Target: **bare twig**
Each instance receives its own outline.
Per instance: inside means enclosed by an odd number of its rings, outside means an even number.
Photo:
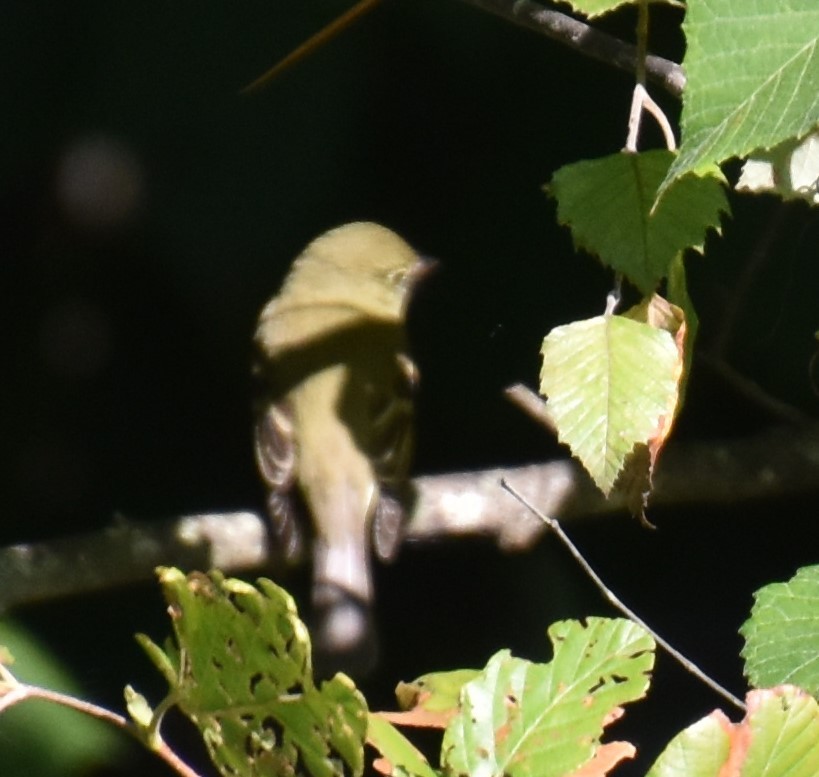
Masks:
[[[556,434],[556,428],[553,420],[548,410],[546,401],[524,384],[518,383],[504,389],[505,397],[532,418],[551,432]]]
[[[705,367],[719,377],[729,387],[740,396],[756,406],[772,420],[800,426],[813,424],[813,419],[808,414],[768,393],[765,389],[753,380],[739,372],[723,359],[709,352],[699,352],[696,356],[697,363]]]
[[[113,725],[122,730],[144,745],[145,743],[138,729],[125,717],[98,705],[53,690],[19,682],[7,668],[0,664],[0,714],[15,704],[31,699],[39,699],[68,708]],[[153,752],[182,777],[199,777],[199,775],[179,758],[173,750],[157,736],[150,748]]]
[[[640,626],[652,636],[656,643],[687,670],[712,690],[736,707],[744,712],[746,708],[745,704],[718,683],[663,638],[615,595],[580,552],[562,528],[560,523],[537,509],[523,496],[505,480],[501,480],[502,487],[550,528],[585,573],[592,581],[608,602],[630,620]]]
[[[241,90],[241,94],[248,95],[260,91],[284,71],[336,37],[354,22],[374,8],[382,0],[361,0],[326,26],[325,26],[272,67]]]
[[[596,29],[563,13],[546,8],[531,0],[461,0],[471,5],[556,40],[584,55],[632,73],[636,72],[638,59],[636,47]],[[664,58],[649,54],[645,61],[647,78],[661,86],[674,97],[680,98],[686,83],[685,75],[680,65]]]

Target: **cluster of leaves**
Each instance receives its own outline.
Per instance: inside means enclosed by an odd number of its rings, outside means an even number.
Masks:
[[[706,235],[728,215],[727,181],[717,166],[729,159],[750,157],[737,188],[817,201],[819,169],[819,7],[814,0],[790,0],[786,11],[779,0],[689,0],[684,26],[687,45],[680,148],[640,152],[634,149],[566,166],[554,174],[547,190],[556,199],[558,220],[570,228],[577,248],[594,255],[639,291],[643,301],[619,314],[614,293],[601,316],[556,328],[544,339],[541,386],[557,431],[605,493],[625,487],[633,510],[642,515],[653,466],[679,409],[696,331],[696,312],[687,292],[685,253],[704,250]],[[138,639],[168,683],[170,696],[155,709],[135,689],[125,689],[132,730],[152,749],[164,747],[159,730],[164,711],[174,704],[198,726],[216,768],[227,777],[298,774],[326,777],[364,773],[366,744],[377,750],[376,768],[394,777],[569,775],[604,775],[636,752],[631,742],[602,742],[606,727],[623,714],[622,706],[646,695],[654,660],[654,641],[643,628],[627,620],[592,619],[552,624],[548,632],[554,652],[549,663],[535,663],[499,651],[482,670],[458,670],[424,677],[398,687],[400,713],[372,713],[350,679],[340,674],[318,685],[313,678],[309,637],[288,593],[267,580],[255,586],[225,577],[164,569],[160,574],[175,635],[161,648],[144,636]],[[752,686],[744,719],[735,724],[717,710],[676,736],[648,772],[649,776],[819,775],[819,669],[819,566],[758,591],[752,616],[742,628],[746,674]],[[432,726],[443,731],[440,758],[434,767],[395,726]],[[26,696],[7,669],[0,666],[0,711]],[[574,10],[592,17],[618,9],[628,0],[570,0]],[[643,15],[649,0],[635,0]]]
[[[586,622],[560,621],[548,628],[553,653],[549,663],[536,663],[500,650],[482,670],[463,669],[427,675],[397,687],[396,696],[402,712],[372,712],[350,679],[341,673],[317,687],[313,679],[309,636],[288,593],[268,580],[259,580],[258,587],[214,573],[207,575],[163,568],[160,577],[175,635],[162,649],[142,634],[137,638],[168,683],[169,695],[154,711],[132,687],[125,690],[134,731],[152,749],[163,745],[159,729],[164,711],[174,703],[198,727],[216,768],[223,777],[270,777],[293,774],[327,777],[364,774],[366,744],[376,752],[374,768],[390,777],[504,777],[591,777],[604,775],[637,753],[632,742],[602,741],[606,728],[624,714],[623,706],[646,696],[655,659],[655,641],[642,627],[625,619],[588,618]],[[803,568],[790,582],[770,585],[758,592],[751,618],[744,624],[746,673],[753,685],[767,688],[749,692],[745,719],[734,724],[718,709],[675,736],[651,768],[647,777],[717,777],[724,774],[810,776],[819,773],[819,671],[813,658],[819,651],[819,567]],[[439,763],[435,767],[396,726],[437,728],[443,732]],[[15,686],[0,682],[0,702]]]
[[[785,10],[777,0],[690,0],[683,25],[688,48],[683,65],[686,75],[679,150],[637,152],[632,148],[607,157],[570,164],[556,172],[546,190],[556,199],[558,221],[570,228],[576,247],[593,255],[636,288],[647,301],[638,309],[617,316],[609,303],[603,315],[556,328],[543,341],[541,387],[560,439],[568,445],[604,493],[623,487],[633,512],[642,516],[654,464],[680,406],[697,328],[696,312],[687,292],[684,254],[703,251],[708,230],[719,231],[720,219],[731,215],[726,190],[729,185],[717,166],[727,160],[751,156],[736,187],[743,191],[768,191],[816,203],[819,174],[819,142],[815,133],[819,120],[819,8],[813,0],[793,0]],[[575,11],[594,17],[627,4],[627,0],[570,0]],[[655,320],[645,317],[642,308],[663,310]],[[637,0],[641,12],[647,14],[648,0]],[[658,290],[665,288],[665,304],[657,303]]]

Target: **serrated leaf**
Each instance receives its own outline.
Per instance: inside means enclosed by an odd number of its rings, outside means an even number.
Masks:
[[[666,430],[675,414],[682,363],[681,349],[670,332],[621,316],[606,315],[555,328],[544,340],[542,348],[541,393],[547,396],[547,408],[557,429],[559,439],[568,445],[606,496],[611,492],[627,458],[638,444],[648,445]]]
[[[801,568],[789,582],[767,585],[756,592],[750,618],[742,625],[740,632],[746,640],[741,654],[745,661],[745,673],[753,687],[766,687],[786,683],[798,685],[815,696],[819,695],[819,565]]]
[[[683,27],[687,41],[687,51],[683,64],[687,79],[681,118],[682,138],[679,156],[669,171],[663,190],[676,178],[705,164],[718,163],[734,157],[743,157],[758,149],[771,149],[787,139],[804,137],[819,124],[819,4],[814,0],[791,0],[785,5],[779,0],[699,0],[689,3]]]
[[[799,688],[786,685],[771,689],[751,691],[747,698],[747,713],[743,721],[733,724],[721,711],[715,711],[675,737],[649,771],[647,777],[722,777],[726,775],[741,775],[745,777],[815,777],[819,772],[819,707],[814,699]]]
[[[570,228],[575,246],[599,257],[604,264],[622,273],[645,294],[652,294],[660,280],[668,275],[672,259],[688,248],[702,252],[708,229],[720,230],[720,214],[730,211],[724,189],[724,179],[716,168],[710,168],[704,175],[690,175],[677,182],[654,209],[657,190],[666,175],[674,157],[670,151],[656,150],[636,154],[624,152],[593,160],[586,160],[565,166],[556,172],[547,188],[558,204],[557,220]]]
[[[383,774],[394,775],[400,771],[404,774],[419,777],[436,777],[436,773],[430,766],[423,754],[399,731],[389,722],[378,713],[371,713],[369,717],[369,724],[367,738],[368,743],[381,753],[381,758],[374,763],[375,769]]]
[[[561,621],[552,625],[547,632],[554,648],[554,657],[549,664],[538,664],[513,657],[505,650],[491,658],[482,675],[464,686],[462,693],[462,711],[447,727],[442,747],[442,763],[449,773],[474,777],[558,777],[574,772],[597,756],[604,727],[621,714],[620,705],[641,698],[647,689],[654,658],[654,641],[642,628],[624,619],[589,618],[585,625],[575,621]],[[622,754],[634,751],[627,745],[617,750]]]
[[[170,684],[173,697],[181,710],[198,726],[214,763],[222,774],[234,777],[260,777],[302,772],[318,777],[340,777],[347,774],[360,775],[363,770],[363,745],[367,724],[367,706],[349,678],[339,674],[317,688],[313,683],[308,635],[290,595],[267,579],[258,580],[258,588],[236,579],[227,579],[217,572],[184,575],[177,569],[160,569],[160,580],[169,605],[177,646],[171,656],[157,658],[158,647],[145,638],[141,641],[164,674],[171,667],[176,672]]]
[[[566,4],[570,5],[573,11],[584,15],[589,18],[594,18],[603,15],[626,5],[636,5],[640,0],[563,0]],[[679,0],[648,0],[653,3],[670,5],[682,8],[685,4]]]
[[[819,205],[819,133],[813,133],[800,141],[785,141],[767,154],[762,154],[746,161],[736,186],[736,190],[756,193],[774,193],[786,200],[799,199],[804,200],[813,205]]]

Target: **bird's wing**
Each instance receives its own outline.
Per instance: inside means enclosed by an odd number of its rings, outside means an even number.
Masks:
[[[371,430],[368,438],[371,446],[369,454],[381,488],[373,516],[372,532],[373,548],[382,561],[392,561],[396,556],[402,539],[406,513],[412,498],[408,478],[414,440],[413,429],[413,396],[418,380],[418,372],[413,362],[402,353],[396,356],[394,383],[389,392],[374,392],[370,398],[370,408]]]
[[[258,412],[254,429],[255,455],[259,471],[268,488],[268,511],[272,520],[274,535],[287,560],[294,563],[300,560],[304,549],[304,534],[298,501],[294,489],[297,459],[297,448],[291,414],[285,403],[269,403]]]

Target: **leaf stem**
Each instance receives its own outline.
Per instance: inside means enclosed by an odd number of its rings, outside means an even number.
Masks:
[[[517,501],[548,526],[609,603],[623,614],[630,620],[643,628],[652,636],[656,643],[687,670],[712,690],[744,713],[747,709],[743,702],[714,680],[649,626],[611,591],[563,530],[558,521],[544,514],[536,508],[504,479],[500,480],[502,488],[512,495]]]
[[[669,121],[660,107],[650,96],[646,88],[649,24],[649,5],[648,0],[641,0],[637,3],[638,13],[636,32],[637,42],[635,64],[635,75],[636,83],[634,88],[628,122],[628,133],[625,148],[625,152],[636,153],[638,148],[639,136],[643,111],[647,111],[656,120],[662,131],[667,148],[673,152],[676,148],[676,140]]]

